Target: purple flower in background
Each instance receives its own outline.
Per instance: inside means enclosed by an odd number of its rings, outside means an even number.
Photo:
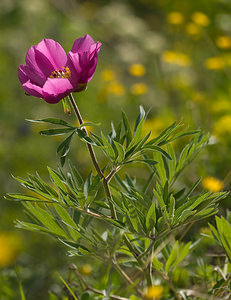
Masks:
[[[92,78],[96,69],[98,54],[101,45],[100,41],[96,43],[88,34],[76,40],[75,41],[71,50],[67,55],[61,45],[57,42],[51,39],[44,39],[37,45],[31,46],[25,57],[26,65],[20,65],[18,69],[18,76],[24,90],[30,95],[44,99],[47,103],[56,103],[73,92],[79,92],[85,89],[87,84]]]

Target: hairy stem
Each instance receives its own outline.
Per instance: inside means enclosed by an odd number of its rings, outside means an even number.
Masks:
[[[110,190],[108,185],[108,181],[105,177],[100,167],[99,166],[95,153],[91,144],[87,143],[87,145],[91,158],[91,159],[96,170],[98,175],[102,178],[103,182],[103,184],[107,199],[109,203],[110,208],[112,217],[114,219],[116,219],[116,212],[114,206],[112,202],[112,198]],[[84,124],[83,123],[83,120],[80,112],[74,98],[72,94],[70,94],[69,97],[69,99],[73,108],[80,125]],[[84,133],[88,136],[88,133],[84,126],[83,129]]]

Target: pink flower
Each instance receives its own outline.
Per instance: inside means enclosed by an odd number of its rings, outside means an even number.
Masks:
[[[18,76],[24,90],[29,94],[36,97],[42,98],[49,103],[56,103],[73,92],[78,92],[85,89],[87,84],[92,78],[96,69],[98,54],[101,45],[100,41],[96,43],[88,34],[76,40],[75,41],[71,50],[67,55],[61,45],[57,42],[51,39],[44,39],[37,45],[31,46],[25,57],[26,65],[20,65],[18,69]]]

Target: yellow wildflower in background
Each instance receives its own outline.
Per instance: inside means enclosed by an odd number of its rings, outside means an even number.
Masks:
[[[148,287],[148,288],[145,294],[145,299],[151,299],[155,298],[156,299],[160,299],[162,297],[163,293],[164,290],[162,286],[158,285],[154,286],[152,286]]]
[[[135,83],[137,84],[133,84],[131,87],[131,93],[135,95],[142,95],[147,93],[148,89],[147,85],[144,83]]]
[[[224,68],[225,67],[224,60],[223,61],[222,57],[216,56],[218,57],[213,57],[209,58],[205,61],[205,65],[207,69],[212,70],[219,70]]]
[[[215,136],[220,137],[224,137],[228,138],[228,134],[230,137],[231,133],[231,114],[221,117],[216,123],[215,123],[213,132]]]
[[[184,21],[184,17],[182,13],[181,12],[173,11],[174,12],[170,12],[167,16],[167,22],[174,25],[178,25],[183,23]]]
[[[195,12],[191,17],[194,22],[195,23],[200,26],[208,26],[210,24],[210,20],[207,15],[201,12]]]
[[[17,257],[19,251],[20,245],[20,241],[18,237],[18,236],[15,235],[10,233],[7,233],[3,232],[5,233],[0,233],[0,268],[2,268],[10,265],[14,263]]]
[[[80,273],[83,275],[87,276],[91,274],[92,270],[92,268],[90,264],[84,264],[80,269]]]
[[[112,82],[108,85],[107,90],[109,94],[112,94],[116,96],[123,96],[125,93],[125,89],[123,85],[115,81],[113,82]]]
[[[114,71],[110,69],[104,69],[106,70],[102,71],[102,77],[104,81],[109,82],[115,80],[116,76]]]
[[[195,24],[190,22],[191,23],[186,24],[185,30],[187,34],[188,33],[190,35],[196,35],[200,34],[201,30],[199,26]]]
[[[221,36],[216,39],[216,44],[219,48],[226,49],[230,49],[231,47],[231,37],[227,36]]]
[[[166,50],[168,51],[163,52],[161,57],[163,61],[167,63],[172,64],[178,65],[182,67],[186,67],[191,65],[191,60],[189,56],[183,53],[173,51],[169,50]]]
[[[207,177],[202,180],[202,184],[204,188],[211,192],[217,192],[221,191],[224,187],[224,183],[218,179],[213,177],[209,177],[211,176]]]
[[[131,75],[137,77],[141,77],[145,75],[146,73],[146,67],[145,69],[144,65],[140,64],[134,64],[130,65],[130,66],[128,70]]]

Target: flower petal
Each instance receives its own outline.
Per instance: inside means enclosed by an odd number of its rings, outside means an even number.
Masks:
[[[31,83],[32,83],[41,87],[44,85],[45,81],[45,79],[39,76],[39,74],[35,71],[24,65],[20,65],[18,69],[18,75],[19,79],[22,84],[29,80],[30,78]]]
[[[60,69],[66,65],[67,60],[67,56],[64,50],[61,45],[57,42],[51,39],[44,39],[36,46],[36,50],[37,50],[43,54],[50,62],[53,65],[54,69]]]
[[[29,78],[25,71],[25,66],[21,64],[18,69],[18,77],[21,83],[22,84],[23,84],[29,80]]]
[[[69,67],[71,71],[71,81],[73,85],[77,88],[79,83],[85,83],[89,82],[92,78],[94,74],[97,65],[98,53],[100,49],[101,43],[97,42],[96,44],[90,46],[90,47],[89,51],[79,53],[75,53],[71,51],[68,54],[68,60],[67,64]]]
[[[75,53],[69,52],[68,55],[68,60],[67,65],[70,69],[71,73],[71,78],[70,80],[72,84],[75,88],[77,88],[79,80],[81,75],[82,67],[80,64],[80,55],[79,53]]]
[[[42,90],[44,100],[49,103],[57,103],[62,99],[68,95],[74,90],[73,86],[68,79],[64,78],[53,78],[55,79],[48,78],[46,82],[43,87],[43,92]]]
[[[25,62],[26,60],[26,65],[32,70],[36,72],[39,76],[45,79],[46,79],[47,76],[46,75],[44,72],[44,70],[39,67],[36,57],[36,46],[31,46],[33,47],[30,47],[26,55]]]
[[[41,98],[43,98],[42,89],[42,88],[30,82],[32,81],[29,80],[23,84],[22,85],[22,86],[24,89],[29,95]]]
[[[86,35],[75,40],[74,44],[73,45],[71,50],[73,53],[84,52],[88,51],[91,45],[95,44],[94,40],[89,36],[91,35],[86,34]]]
[[[50,76],[51,72],[57,69],[60,69],[66,65],[67,60],[67,56],[64,50],[59,43],[55,42],[54,40],[48,39],[43,39],[39,44],[31,47],[28,51],[26,55],[26,64],[30,69],[34,71],[41,77],[45,79],[46,78]]]
[[[45,76],[45,78],[51,77],[50,76],[51,74],[55,69],[53,65],[49,60],[43,53],[36,49],[35,50],[35,56],[36,62],[38,66]]]

